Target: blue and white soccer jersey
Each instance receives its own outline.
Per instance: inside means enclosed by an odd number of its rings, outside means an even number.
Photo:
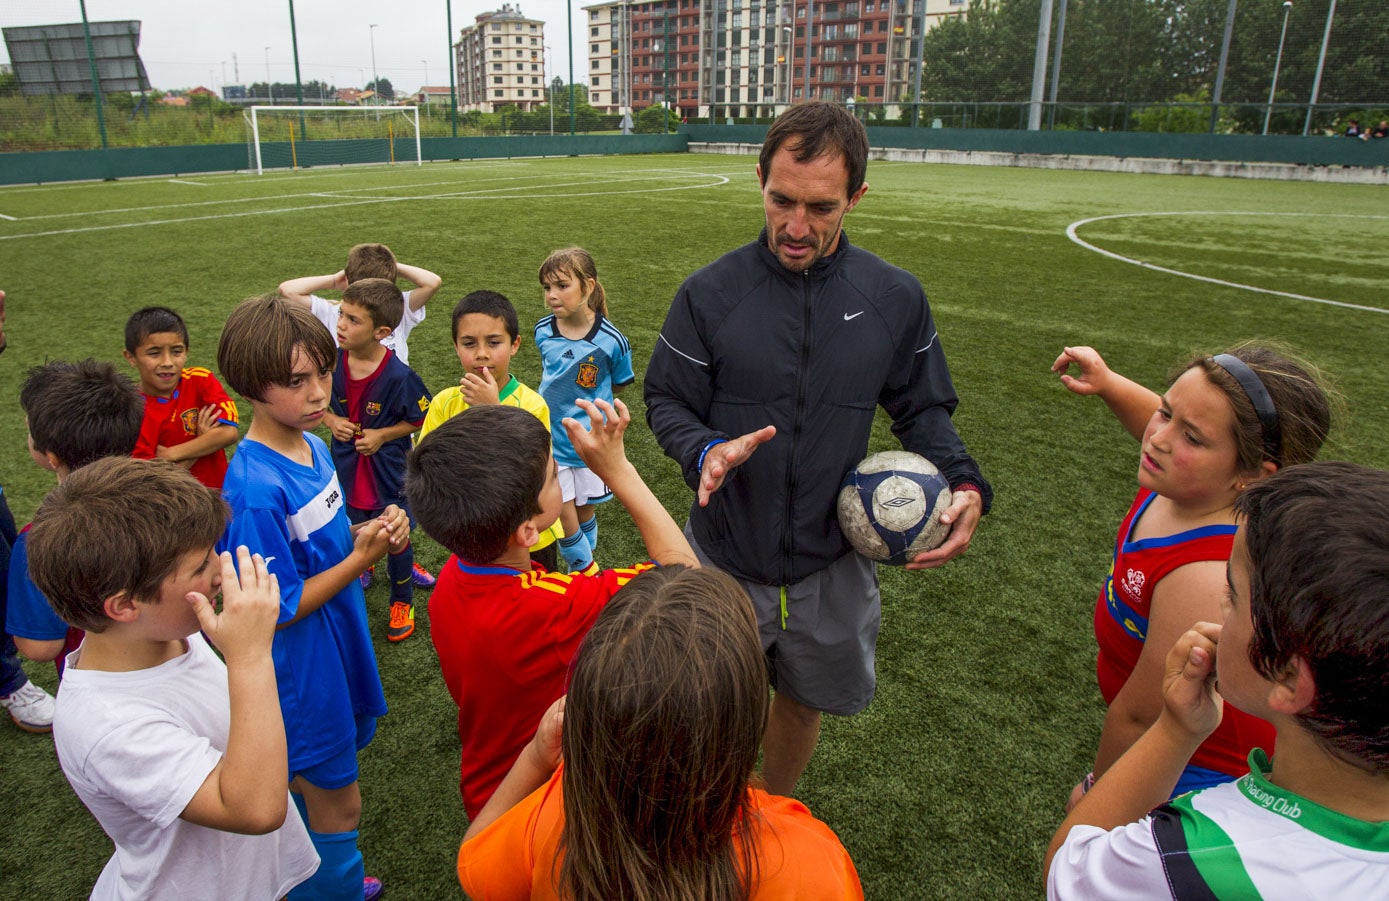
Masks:
[[[567,338],[560,333],[555,317],[551,315],[541,319],[534,328],[534,340],[542,359],[543,374],[539,389],[550,410],[553,452],[558,465],[577,468],[585,466],[569,440],[562,423],[565,417],[573,418],[588,427],[588,416],[574,403],[579,399],[613,401],[614,390],[634,381],[630,345],[620,331],[601,315],[597,315],[589,333],[578,341]]]
[[[1233,782],[1180,796],[1138,822],[1109,831],[1090,826],[1073,827],[1053,861],[1046,886],[1049,899],[1164,899],[1201,897],[1221,899],[1341,899],[1381,897],[1389,867],[1389,823],[1362,821],[1331,811],[1269,782],[1270,763],[1261,750],[1250,753],[1251,773]]]
[[[253,440],[244,438],[232,460],[222,493],[232,509],[232,519],[218,549],[234,550],[240,544],[265,557],[278,582],[281,595],[280,623],[289,622],[297,613],[305,580],[337,565],[351,553],[353,543],[342,490],[327,447],[316,435],[304,434],[312,452],[312,466],[304,466]],[[384,716],[386,706],[367,623],[364,596],[358,580],[353,580],[315,612],[276,633],[272,650],[288,745],[289,769],[292,774],[355,748],[358,736],[356,716]]]

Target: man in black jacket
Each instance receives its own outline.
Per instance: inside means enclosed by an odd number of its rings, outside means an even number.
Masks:
[[[767,225],[758,239],[689,276],[674,300],[644,379],[648,422],[666,454],[679,462],[696,498],[686,530],[701,557],[737,577],[753,597],[776,690],[764,743],[764,777],[773,793],[790,794],[814,751],[822,712],[848,716],[865,708],[875,691],[874,652],[881,613],[874,564],[850,549],[836,522],[835,499],[841,480],[865,456],[875,409],[880,404],[893,418],[893,432],[906,448],[935,462],[953,488],[953,503],[941,519],[954,525],[946,543],[908,563],[910,570],[937,566],[965,551],[992,493],[950,422],[957,400],[924,293],[915,277],[848,243],[841,221],[863,196],[868,144],[865,129],[851,114],[830,103],[809,103],[789,109],[769,128],[758,166]]]

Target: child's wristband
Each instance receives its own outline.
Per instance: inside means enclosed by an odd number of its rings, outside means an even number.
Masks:
[[[1093,771],[1086,774],[1081,783],[1081,789],[1082,795],[1087,794],[1093,787],[1096,781],[1096,777]]]
[[[703,449],[699,455],[696,468],[697,472],[702,473],[703,464],[710,449],[719,444],[727,442],[727,439],[715,439],[707,444]]]

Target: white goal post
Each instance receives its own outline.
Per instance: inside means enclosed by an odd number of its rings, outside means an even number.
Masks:
[[[257,174],[263,174],[266,168],[298,168],[310,166],[410,162],[422,165],[418,106],[268,106],[252,105],[245,110],[248,147],[248,165],[253,165]]]

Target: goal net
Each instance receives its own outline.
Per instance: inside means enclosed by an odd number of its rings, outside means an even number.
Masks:
[[[418,108],[414,106],[251,106],[245,111],[249,165],[260,175],[267,169],[377,163],[422,163],[419,129]]]

